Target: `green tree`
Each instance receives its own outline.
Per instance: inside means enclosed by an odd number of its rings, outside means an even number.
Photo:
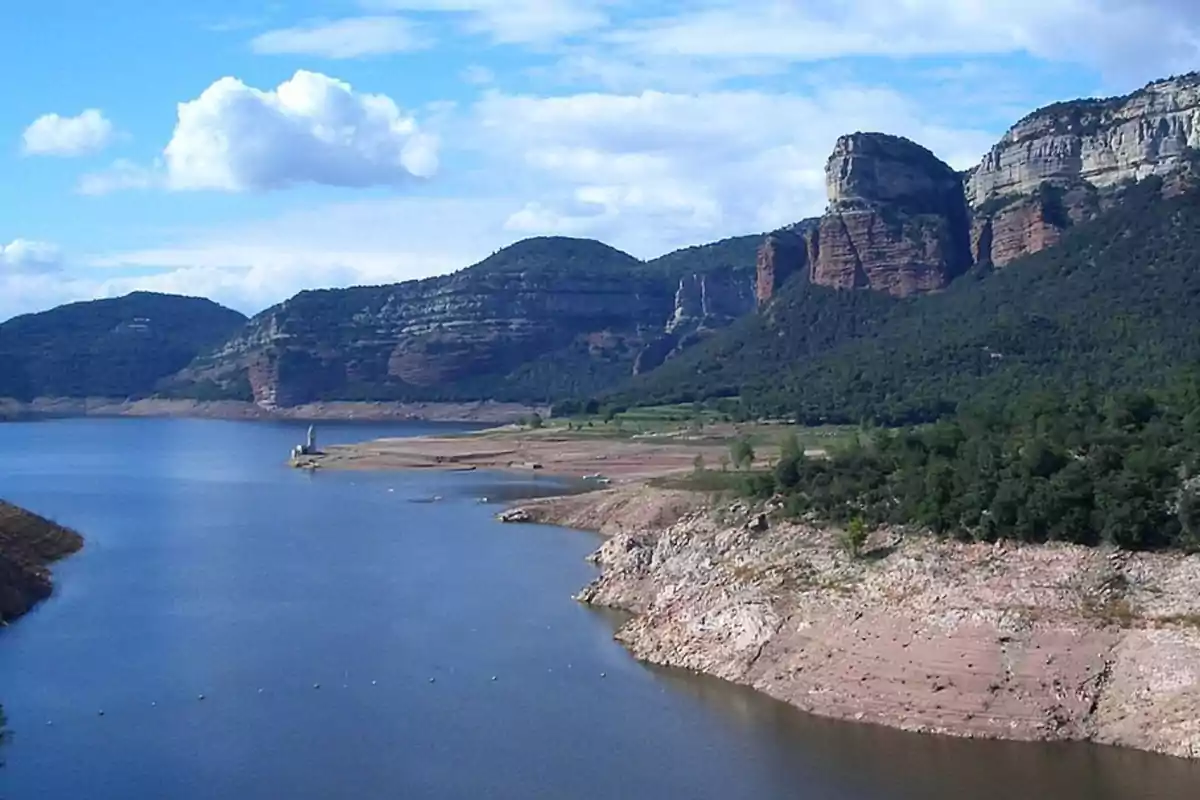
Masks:
[[[851,558],[858,559],[862,554],[862,549],[866,542],[868,534],[866,525],[862,517],[856,517],[851,520],[842,533],[840,539],[843,547]]]
[[[528,419],[529,427],[533,429],[540,429],[544,423],[543,419],[539,413],[533,412]]]
[[[753,464],[755,457],[755,453],[748,437],[742,436],[730,444],[730,454],[732,461],[736,468],[741,469],[747,468]]]
[[[702,454],[697,454],[693,461],[693,468],[696,473],[701,473],[705,471],[705,460]]]

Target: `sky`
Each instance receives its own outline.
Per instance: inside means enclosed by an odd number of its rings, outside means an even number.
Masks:
[[[252,314],[303,289],[394,282],[458,270],[528,235],[594,237],[645,259],[685,246],[772,229],[821,212],[825,204],[824,164],[839,134],[879,130],[910,137],[959,169],[974,165],[1014,120],[1055,100],[1125,93],[1159,77],[1200,69],[1200,3],[1195,0],[344,0],[157,2],[140,0],[0,0],[0,70],[11,77],[0,120],[0,320],[75,300],[118,295],[140,289],[204,296]]]

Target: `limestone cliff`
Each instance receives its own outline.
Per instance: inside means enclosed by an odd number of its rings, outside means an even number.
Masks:
[[[1033,253],[1055,244],[1067,226],[1092,218],[1116,198],[1119,186],[1153,176],[1170,178],[1190,169],[1200,145],[1200,73],[1153,82],[1134,93],[1120,97],[1058,103],[1031,113],[1011,128],[970,173],[966,182],[966,195],[974,215],[973,236],[975,260],[1002,266],[1025,254]]]
[[[924,148],[904,138],[874,133],[860,133],[841,137],[826,165],[826,182],[830,205],[810,241],[812,283],[839,288],[870,288],[902,296],[939,289],[969,268],[971,261],[967,212],[960,175]]]
[[[689,273],[680,279],[675,295],[674,309],[661,336],[650,341],[635,359],[634,374],[640,374],[649,371],[716,331],[725,327],[754,308],[754,279],[749,270],[724,267],[707,273]]]
[[[0,500],[0,622],[7,622],[27,612],[33,605],[51,594],[52,586],[48,564],[82,548],[82,539],[78,534],[37,515]]]

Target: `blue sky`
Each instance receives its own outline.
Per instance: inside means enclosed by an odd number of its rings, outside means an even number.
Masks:
[[[594,236],[642,257],[730,235],[757,232],[817,213],[824,206],[823,165],[837,135],[859,129],[906,134],[957,167],[969,167],[1021,115],[1052,100],[1129,91],[1155,78],[1200,68],[1200,3],[1183,0],[1008,0],[923,0],[308,0],[297,2],[209,0],[205,4],[46,0],[6,6],[0,67],[13,78],[0,117],[0,319],[71,300],[113,295],[140,288],[204,295],[251,313],[305,288],[387,282],[451,271],[530,234]]]

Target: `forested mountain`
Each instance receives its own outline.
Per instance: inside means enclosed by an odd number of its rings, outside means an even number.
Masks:
[[[1134,388],[1158,385],[1174,370],[1200,361],[1200,194],[1195,189],[1164,199],[1162,179],[1153,178],[1124,190],[1110,212],[1068,230],[1059,244],[996,269],[978,268],[938,293],[901,299],[875,292],[833,290],[798,279],[786,284],[770,307],[609,397],[621,403],[679,402],[739,394],[754,413],[796,415],[805,422],[874,420],[890,424],[929,420],[948,413],[964,400],[990,394],[1016,394],[1040,388]]]
[[[258,315],[231,339],[198,359],[163,388],[173,396],[254,400],[267,408],[323,400],[494,400],[545,401],[561,396],[599,391],[631,375],[639,359],[660,364],[684,343],[682,333],[724,326],[753,309],[754,251],[750,236],[687,249],[647,263],[597,241],[560,237],[536,237],[505,247],[477,264],[451,274],[393,285],[304,292]]]
[[[93,397],[126,398],[151,395],[160,380],[177,372],[200,353],[228,337],[245,323],[245,316],[206,299],[142,292],[136,292],[125,297],[69,304],[41,313],[20,316],[0,324],[0,397],[28,400],[38,397]]]

